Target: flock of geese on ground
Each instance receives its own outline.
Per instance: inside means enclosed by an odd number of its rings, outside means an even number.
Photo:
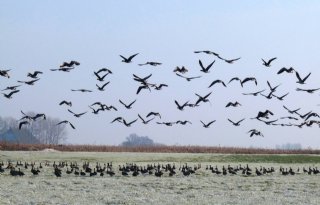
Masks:
[[[310,127],[314,125],[320,126],[319,115],[312,111],[301,113],[301,108],[289,108],[283,104],[283,108],[288,111],[289,116],[282,116],[278,118],[274,118],[274,113],[269,110],[263,110],[258,112],[256,116],[251,118],[259,121],[267,125],[278,126],[295,126],[300,128],[304,126]],[[19,80],[17,85],[12,85],[2,89],[4,98],[12,99],[19,92],[18,88],[24,84],[29,86],[33,85],[41,79],[38,77],[44,73],[41,71],[35,71],[27,74],[30,80],[23,81]],[[277,89],[281,84],[274,86],[267,80],[268,88],[248,93],[241,93],[247,96],[260,96],[269,100],[273,98],[283,101],[290,93],[278,94]],[[133,80],[139,83],[136,93],[137,95],[144,90],[151,92],[152,89],[160,90],[170,86],[164,83],[158,84],[149,82],[152,74],[143,77],[133,74]],[[129,127],[138,120],[140,119],[143,124],[148,124],[156,118],[160,120],[162,115],[158,112],[152,111],[145,116],[138,114],[136,119],[129,121],[121,116],[115,118],[110,123],[121,123],[125,126]],[[209,73],[216,61],[220,60],[226,63],[231,64],[242,58],[229,59],[223,58],[220,54],[207,50],[193,52],[197,54],[201,53],[216,57],[209,65],[206,65],[199,59],[200,72],[204,74]],[[209,98],[212,92],[206,94],[202,95],[195,93],[197,99],[192,103],[188,101],[184,102],[180,102],[174,100],[177,109],[183,111],[186,107],[194,108],[211,101]],[[219,84],[225,87],[229,84],[238,81],[241,87],[251,82],[257,85],[259,81],[254,77],[247,77],[242,79],[235,77],[226,82],[217,79],[208,84],[208,89]],[[104,91],[110,82],[105,82],[106,77],[114,72],[107,68],[102,68],[93,72],[98,82],[96,85],[98,91]],[[304,76],[292,67],[288,68],[284,67],[277,72],[278,75],[295,75],[297,84],[303,85],[307,83],[307,79],[311,76],[311,72]],[[21,110],[22,117],[19,121],[18,127],[21,129],[39,118],[45,120],[47,116],[43,113],[39,113],[34,116],[29,116]],[[103,111],[118,111],[117,106],[111,105],[107,105],[101,102],[95,102],[89,106],[93,114],[98,114]],[[177,66],[173,71],[177,77],[185,79],[188,82],[203,77],[201,76],[187,76],[188,69],[184,66],[181,67]],[[81,64],[77,61],[73,60],[69,62],[64,62],[56,69],[51,69],[52,72],[56,71],[63,72],[70,72]],[[57,102],[57,105],[70,107],[66,110],[76,118],[79,118],[89,111],[77,113],[71,110],[72,102],[67,100]],[[179,120],[172,122],[163,121],[163,122],[158,121],[155,123],[167,126],[171,126],[175,124],[187,125],[193,123],[187,120]],[[129,110],[133,108],[136,101],[128,102],[119,99],[120,105]],[[126,57],[120,55],[123,63],[132,63],[134,59],[139,53]],[[245,118],[238,120],[227,118],[228,122],[235,126],[240,126]],[[268,60],[262,59],[262,64],[266,67],[271,67],[271,65],[277,58],[275,57]],[[161,66],[162,63],[151,61],[137,65],[141,66]],[[310,89],[299,88],[295,91],[306,92],[312,94],[320,89],[320,88]],[[226,103],[225,108],[242,106],[240,102],[236,101]],[[252,129],[248,131],[250,137],[256,135],[263,136],[262,132],[256,129]],[[5,70],[0,70],[0,76],[10,79],[10,69]],[[207,122],[200,120],[200,122],[204,128],[208,128],[217,120],[212,120]],[[69,124],[73,129],[77,129],[69,120],[63,120],[56,125]],[[94,92],[91,90],[82,88],[80,89],[71,89],[72,92]],[[289,123],[284,123],[280,120],[289,120]]]
[[[39,175],[45,168],[47,169],[51,168],[53,173],[56,177],[60,177],[69,175],[80,176],[99,176],[103,177],[104,175],[115,176],[131,176],[135,177],[140,175],[145,176],[149,175],[158,177],[165,176],[171,177],[174,176],[187,176],[195,174],[200,174],[201,170],[206,172],[210,172],[216,175],[226,176],[227,175],[252,176],[260,176],[278,173],[285,176],[290,175],[301,174],[316,175],[320,173],[320,170],[316,167],[298,168],[294,170],[290,167],[285,168],[281,166],[278,171],[273,167],[266,167],[262,166],[253,168],[250,168],[248,164],[244,166],[240,164],[236,166],[224,165],[220,168],[216,165],[206,165],[204,169],[200,164],[195,164],[191,166],[186,163],[178,167],[173,163],[162,164],[158,163],[143,165],[138,165],[134,163],[126,163],[117,167],[113,166],[112,162],[104,163],[103,165],[98,162],[95,163],[95,166],[91,166],[89,162],[83,162],[81,165],[76,162],[54,162],[51,164],[47,160],[42,164],[41,162],[37,164],[34,162],[25,162],[17,161],[16,163],[10,162],[5,163],[0,161],[0,175],[7,174],[12,176]]]

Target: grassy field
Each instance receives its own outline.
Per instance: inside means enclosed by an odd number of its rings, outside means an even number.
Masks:
[[[93,168],[96,162],[104,163],[112,162],[116,175],[112,177],[106,175],[102,177],[98,176],[92,177],[87,176],[83,177],[65,173],[66,168],[63,169],[62,177],[58,178],[54,175],[52,166],[43,168],[38,176],[33,176],[29,170],[22,169],[26,175],[22,177],[16,177],[10,176],[7,170],[0,175],[0,204],[174,204],[293,204],[319,204],[320,196],[320,175],[310,175],[302,173],[291,176],[282,176],[279,171],[279,167],[298,169],[304,167],[320,167],[320,157],[316,155],[245,155],[223,154],[147,153],[139,153],[67,152],[59,152],[47,150],[34,152],[20,151],[0,151],[0,162],[12,161],[14,163],[18,161],[36,162],[37,167],[40,162],[50,161],[51,166],[53,162],[66,161],[81,164],[88,160]],[[187,177],[182,175],[177,169],[177,175],[170,177],[166,173],[160,178],[149,175],[135,177],[131,176],[125,177],[118,171],[118,166],[127,163],[135,163],[140,166],[158,162],[162,164],[173,163],[178,167],[186,163],[190,166],[201,164],[201,169],[194,174]],[[261,167],[275,167],[275,173],[262,176],[225,175],[216,175],[205,169],[206,165],[218,166],[219,170],[226,165],[236,166],[240,165],[244,166],[248,164],[252,169]]]

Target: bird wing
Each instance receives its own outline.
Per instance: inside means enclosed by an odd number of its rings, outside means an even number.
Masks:
[[[203,65],[201,61],[202,60],[199,60],[199,64],[201,68],[202,71],[205,71],[206,70]]]
[[[186,77],[181,75],[178,73],[175,74],[178,76],[186,79]]]
[[[129,108],[130,107],[137,101],[135,100],[129,104]]]
[[[268,61],[268,65],[269,64],[276,59],[278,58],[275,57],[273,58],[272,58]]]
[[[231,120],[228,118],[228,121],[232,123],[233,124],[237,124],[235,123]]]
[[[298,72],[296,72],[296,77],[297,77],[299,81],[303,81],[302,80]]]
[[[119,99],[119,102],[125,106],[126,107],[128,106]]]
[[[210,71],[209,70],[215,62],[215,60],[207,66],[206,71]]]
[[[74,129],[75,129],[74,125],[72,123],[68,122],[69,125]]]
[[[104,84],[101,88],[101,89],[105,89],[103,88],[111,82],[109,80],[108,82]]]
[[[127,124],[130,125],[136,122],[138,120],[136,119]]]
[[[303,80],[304,81],[311,75],[311,71]]]
[[[123,60],[127,61],[128,59],[121,55],[120,56]]]
[[[239,121],[236,123],[240,123],[246,119],[244,118]]]
[[[137,53],[133,55],[128,58],[128,61],[131,61],[135,56],[139,54],[140,53]]]
[[[74,112],[69,109],[67,110],[74,115],[76,115]]]
[[[210,122],[206,125],[209,126],[217,120],[214,120]]]

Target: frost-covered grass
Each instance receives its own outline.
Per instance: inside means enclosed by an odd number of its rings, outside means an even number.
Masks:
[[[320,175],[299,174],[294,176],[282,176],[279,172],[279,166],[296,168],[320,167],[318,156],[296,156],[298,160],[293,160],[291,155],[272,156],[256,155],[252,156],[240,155],[196,154],[120,153],[87,153],[43,152],[0,152],[0,162],[10,160],[14,162],[19,161],[36,162],[36,166],[47,160],[52,165],[53,161],[61,161],[76,162],[80,164],[85,161],[90,161],[92,167],[98,162],[102,163],[112,162],[117,174],[113,177],[107,176],[84,177],[66,174],[64,167],[61,179],[53,174],[53,167],[44,167],[38,176],[32,176],[30,169],[26,170],[22,169],[26,175],[22,177],[11,177],[8,171],[0,175],[0,204],[276,204],[319,204],[320,198]],[[160,178],[150,175],[134,177],[123,177],[118,171],[118,166],[127,162],[144,166],[149,163],[174,163],[178,168],[182,164],[187,163],[191,166],[201,163],[202,168],[193,175],[186,177],[179,173],[171,178],[166,174]],[[229,165],[233,166],[245,165],[248,163],[251,169],[262,166],[269,167],[273,166],[276,170],[274,174],[262,176],[251,176],[247,177],[239,175],[218,176],[205,169],[206,165],[211,165],[220,167]],[[304,164],[302,159],[307,160]]]

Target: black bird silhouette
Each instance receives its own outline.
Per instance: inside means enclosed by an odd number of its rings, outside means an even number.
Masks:
[[[18,81],[16,82],[23,83],[29,85],[34,85],[35,82],[41,79],[38,79],[40,78],[34,80],[28,81]]]
[[[0,76],[1,76],[5,77],[10,78],[9,73],[8,73],[11,69],[7,70],[0,70]]]
[[[267,83],[269,87],[271,92],[275,92],[276,90],[281,84],[278,85],[274,87],[273,88],[269,82],[268,80]]]
[[[215,60],[206,67],[204,67],[202,62],[200,61],[202,60],[199,60],[199,64],[201,68],[201,70],[200,71],[205,73],[209,73],[209,70],[215,62]]]
[[[267,110],[263,112],[261,111],[260,110],[255,118],[251,118],[251,119],[255,119],[264,118],[269,119],[269,113],[271,115],[275,115],[269,110]]]
[[[219,54],[212,51],[206,50],[202,50],[204,51],[194,51],[194,53],[202,53],[209,54],[210,56],[210,54],[214,55],[218,57],[220,57]]]
[[[3,96],[9,99],[11,99],[13,94],[20,92],[20,90],[15,90],[11,91],[9,94],[3,93],[1,94],[5,95]]]
[[[283,105],[283,108],[287,110],[290,114],[292,114],[296,113],[297,115],[297,113],[301,108],[296,109],[292,110],[288,109],[287,107]]]
[[[298,80],[297,83],[301,84],[305,84],[305,82],[311,74],[311,72],[304,78],[302,79],[297,71],[295,72],[296,74],[296,76]]]
[[[66,101],[64,100],[60,102],[59,105],[63,105],[64,104],[70,107],[72,106],[72,102],[70,101]]]
[[[113,74],[111,70],[106,68],[102,68],[100,69],[95,73],[99,74],[101,72],[107,72],[109,74]]]
[[[250,133],[250,137],[252,137],[254,135],[259,135],[263,137],[265,136],[259,131],[255,129],[253,129],[249,131],[246,133]]]
[[[104,74],[106,75],[101,76],[96,72],[94,72],[94,73],[97,78],[97,80],[102,82],[103,80],[104,82],[104,78],[108,75],[110,74],[108,73]]]
[[[187,105],[189,101],[186,102],[182,105],[180,105],[175,99],[175,104],[176,104],[178,109],[182,111],[186,105]]]
[[[107,86],[110,82],[109,80],[108,82],[104,84],[100,87],[100,86],[96,84],[97,87],[99,91],[104,91],[105,86]]]
[[[68,62],[70,63],[66,62],[63,62],[60,66],[60,68],[65,67],[71,67],[78,66],[81,64],[77,61],[71,60],[73,61]]]
[[[232,103],[234,102],[230,102],[224,107],[230,107],[230,106],[234,107],[241,106],[241,105],[237,100],[236,102]]]
[[[168,85],[166,84],[162,84],[162,83],[158,85],[155,84],[150,86],[153,87],[157,90],[161,90],[163,86],[164,87],[168,87]]]
[[[235,126],[240,126],[240,123],[246,119],[244,118],[242,119],[237,122],[234,122],[228,118],[229,123],[230,122]]]
[[[63,121],[62,121],[58,123],[57,124],[57,125],[64,124],[68,124],[73,128],[71,129],[75,129],[74,125],[70,122],[66,120],[65,120]]]
[[[228,60],[227,59],[219,58],[230,64],[233,64],[233,62],[237,61],[242,58],[241,57],[237,58]]]
[[[128,124],[124,118],[123,120],[123,124],[128,127],[129,127],[134,123],[138,120],[136,119],[134,120],[129,123]]]
[[[299,119],[291,116],[287,116],[285,117],[280,117],[280,119],[286,119],[297,120]]]
[[[160,113],[156,112],[149,112],[146,116],[146,117],[155,116],[159,117],[161,120],[161,116]]]
[[[303,114],[304,115],[297,113],[299,112],[294,112],[298,115],[299,115],[300,118],[303,119],[307,117],[311,112],[312,114],[312,111],[307,112],[309,113]]]
[[[202,121],[200,119],[200,121],[202,124],[204,128],[209,128],[210,125],[216,121],[217,120],[214,120],[206,124]]]
[[[295,72],[295,70],[291,67],[288,69],[284,67],[280,69],[277,73],[278,74],[280,74],[284,72],[291,73]]]
[[[101,107],[97,109],[92,108],[94,107],[89,106],[90,109],[92,109],[92,113],[95,114],[99,114],[99,111],[104,111],[104,109],[105,108]]]
[[[69,109],[67,110],[74,115],[74,116],[78,118],[87,113],[88,112],[85,112],[77,114],[72,111]]]
[[[84,92],[93,92],[91,90],[85,89],[71,89],[71,91],[77,92],[75,91]]]
[[[265,91],[265,89],[263,90],[251,93],[241,93],[244,95],[251,95],[256,96],[261,93]]]
[[[272,90],[268,95],[263,95],[265,94],[260,93],[260,95],[268,99],[272,99],[273,94]]]
[[[121,122],[123,122],[123,118],[121,117],[117,117],[112,121],[109,123],[114,123],[115,121],[123,123]]]
[[[148,76],[142,78],[134,74],[133,73],[134,79],[134,80],[139,82],[143,84],[144,85],[148,85],[147,81],[152,75],[153,74],[149,74]]]
[[[21,130],[22,126],[25,125],[30,124],[29,121],[23,121],[19,123],[19,130]]]
[[[167,126],[171,126],[176,123],[172,122],[157,122],[157,124],[162,124]]]
[[[257,82],[256,78],[252,77],[249,77],[245,78],[245,79],[241,81],[241,85],[243,88],[243,84],[249,81],[254,81],[257,86]]]
[[[196,93],[194,94],[198,96],[198,100],[196,101],[195,106],[196,106],[201,102],[210,102],[209,99],[207,99],[211,94],[213,92],[211,92],[209,93],[203,97]]]
[[[296,88],[296,91],[302,91],[310,93],[314,93],[314,92],[319,90],[320,88],[312,89],[308,89]]]
[[[177,72],[175,73],[179,72],[183,74],[187,72],[188,72],[188,68],[187,70],[183,65],[181,68],[177,66],[173,71],[173,72]]]
[[[27,76],[32,78],[36,79],[38,74],[43,74],[43,72],[39,71],[35,71],[32,73],[28,73]]]
[[[130,109],[132,108],[132,105],[137,101],[135,100],[129,104],[128,105],[124,103],[119,99],[119,101],[123,106],[124,104],[125,108]]]
[[[266,61],[263,59],[262,58],[263,64],[264,66],[269,67],[271,66],[271,62],[277,59],[276,57],[272,58],[270,60]]]
[[[190,77],[186,77],[181,75],[177,73],[176,74],[176,75],[187,80],[187,81],[191,81],[193,79],[200,78],[201,76]]]
[[[272,96],[277,98],[277,99],[282,101],[284,98],[285,97],[290,93],[287,93],[281,96],[280,97],[273,94],[272,95]]]
[[[122,62],[127,63],[131,63],[133,58],[139,54],[140,53],[137,53],[133,55],[128,58],[123,57],[125,56],[120,55],[121,58],[123,59]]]
[[[44,120],[46,120],[46,115],[42,113],[41,114],[37,114],[33,117],[30,118],[34,121],[38,118],[43,117]]]
[[[142,85],[138,87],[136,94],[139,94],[142,89],[148,89],[150,92],[151,90],[149,86],[150,85],[144,84],[146,85]]]
[[[309,114],[308,114],[305,120],[306,121],[311,117],[318,117],[319,118],[320,117],[317,113],[313,112]]]
[[[274,122],[278,121],[278,119],[269,121],[265,121],[258,118],[259,121],[263,122],[268,125],[275,123]]]
[[[52,71],[58,71],[69,72],[75,68],[73,67],[62,67],[58,69],[49,69]]]
[[[235,77],[231,79],[230,80],[228,83],[228,84],[235,80],[240,82],[241,85],[241,79],[237,77]]]
[[[22,85],[18,85],[16,86],[9,86],[2,90],[3,91],[8,90],[12,90],[12,91],[17,89],[17,88],[21,86]]]
[[[148,120],[143,119],[138,113],[138,117],[142,120],[143,124],[147,124],[155,118],[152,118]]]
[[[161,65],[163,63],[155,62],[147,62],[143,64],[137,64],[140,66],[148,65],[155,66]]]
[[[226,84],[221,80],[218,79],[214,81],[209,85],[208,89],[209,88],[216,84],[217,83],[221,83],[225,88],[226,86]]]
[[[179,120],[175,122],[177,123],[176,124],[186,125],[187,123],[192,124],[190,121],[186,120],[183,121]]]

